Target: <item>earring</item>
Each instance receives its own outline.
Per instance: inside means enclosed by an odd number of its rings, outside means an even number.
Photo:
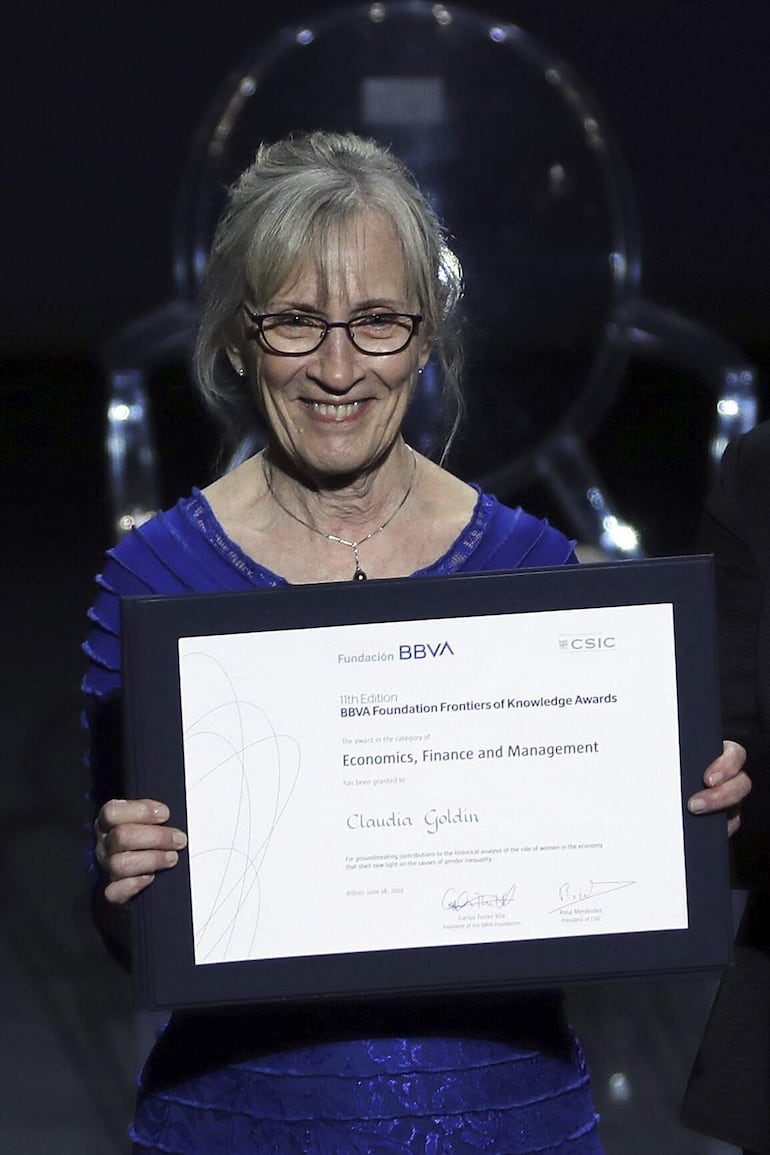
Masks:
[[[242,366],[238,368],[237,373],[239,377],[239,378],[243,378],[245,375],[245,370]]]

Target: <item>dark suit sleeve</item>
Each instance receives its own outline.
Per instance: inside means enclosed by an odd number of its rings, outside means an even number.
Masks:
[[[715,556],[723,736],[741,742],[748,751],[747,769],[752,779],[753,790],[743,805],[741,829],[732,842],[736,884],[744,886],[767,886],[770,881],[770,591],[768,579],[768,555],[770,551],[770,422],[732,443],[723,456],[719,481],[709,499],[703,521],[699,548]]]

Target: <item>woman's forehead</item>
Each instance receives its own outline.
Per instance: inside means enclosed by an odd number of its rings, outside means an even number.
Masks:
[[[366,214],[325,230],[294,264],[275,295],[321,304],[334,299],[354,300],[405,299],[408,294],[408,276],[402,243],[392,223],[385,217],[373,214]]]

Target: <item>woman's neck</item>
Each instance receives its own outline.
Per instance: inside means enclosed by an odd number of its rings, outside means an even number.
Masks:
[[[417,458],[413,451],[399,438],[386,455],[370,470],[352,477],[316,477],[304,474],[271,446],[259,458],[266,484],[274,501],[285,513],[319,533],[337,535],[353,540],[371,532],[392,516],[410,494],[416,478]]]

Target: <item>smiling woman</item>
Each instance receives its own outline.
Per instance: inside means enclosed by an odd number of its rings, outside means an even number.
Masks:
[[[407,445],[401,430],[420,370],[435,357],[456,414],[459,359],[455,315],[461,275],[434,214],[402,164],[373,143],[356,137],[316,133],[263,147],[235,187],[215,239],[196,354],[197,379],[229,442],[234,464],[217,481],[136,529],[109,554],[91,618],[87,691],[96,808],[94,868],[97,912],[106,938],[127,957],[125,911],[162,869],[173,869],[187,842],[161,800],[124,798],[114,702],[121,687],[119,602],[122,595],[267,588],[293,583],[468,573],[574,563],[572,544],[552,527],[466,484]],[[601,1148],[585,1062],[555,992],[500,997],[470,993],[413,1002],[245,1009],[238,1014],[176,1012],[142,1071],[133,1130],[135,1151],[239,1155],[404,1152],[449,1155],[570,1151],[570,1155],[599,1155]],[[746,791],[737,754],[719,760],[723,785],[698,796],[704,810],[734,805]],[[473,813],[442,805],[424,816],[429,827],[476,821]],[[402,646],[400,656],[422,657],[443,642],[425,640]],[[358,826],[370,823],[376,799],[362,797]],[[392,654],[339,654],[341,662],[384,660]],[[257,454],[253,438],[258,419],[267,429],[267,447]],[[400,821],[395,810],[376,821],[387,826]],[[424,707],[377,707],[389,713]]]
[[[430,336],[418,336],[416,301],[408,295],[406,264],[394,226],[380,215],[368,213],[357,216],[330,239],[331,251],[301,262],[292,276],[265,305],[269,312],[255,323],[249,311],[229,351],[235,369],[246,373],[269,430],[270,484],[274,501],[284,510],[317,528],[328,492],[334,492],[340,509],[328,531],[338,534],[351,525],[343,497],[348,479],[356,480],[355,518],[363,527],[382,520],[395,493],[405,493],[411,484],[415,460],[399,436],[418,372],[430,355]],[[208,496],[216,512],[219,491],[215,484]]]
[[[250,457],[204,492],[206,499],[229,537],[292,583],[339,579],[354,578],[405,576],[427,566],[450,548],[474,512],[476,491],[412,452],[400,434],[418,376],[432,354],[438,359],[457,410],[453,312],[461,291],[459,269],[425,200],[399,162],[368,141],[316,135],[261,148],[254,165],[241,177],[214,241],[208,281],[208,304],[195,357],[204,393],[220,416],[231,406],[260,414],[269,434],[266,453]],[[398,551],[383,533],[398,515],[400,531]],[[233,441],[243,443],[247,423],[237,422]]]
[[[462,291],[461,270],[430,207],[403,164],[375,143],[352,136],[317,133],[261,146],[254,161],[234,186],[214,239],[207,272],[206,303],[195,359],[200,387],[225,431],[228,449],[245,456],[255,422],[252,401],[231,373],[221,351],[228,342],[240,343],[243,307],[254,315],[285,310],[306,315],[305,324],[320,324],[325,314],[317,312],[320,298],[326,297],[345,273],[354,271],[365,282],[372,262],[366,249],[350,245],[351,235],[370,220],[395,248],[381,272],[395,275],[392,302],[377,295],[355,302],[367,312],[404,312],[406,301],[419,302],[420,321],[409,336],[427,337],[441,373],[451,425],[459,411],[460,342],[456,310]],[[296,279],[311,280],[311,300],[303,302]],[[285,354],[291,351],[268,337],[266,346]],[[265,325],[256,325],[264,343]],[[337,324],[355,318],[339,316]]]

